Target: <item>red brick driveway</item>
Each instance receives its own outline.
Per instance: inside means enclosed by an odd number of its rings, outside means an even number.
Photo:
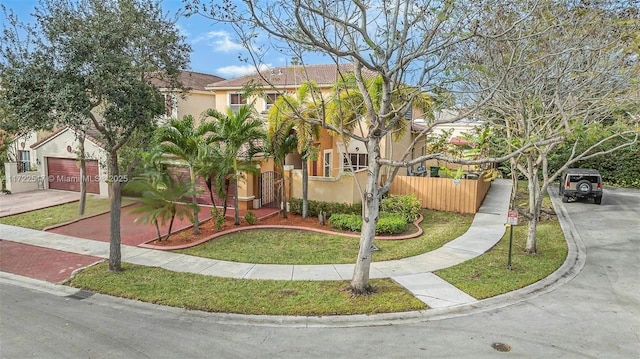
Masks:
[[[110,230],[110,213],[105,213],[65,225],[47,230],[50,232],[82,238],[96,240],[105,242],[109,242]],[[155,226],[151,224],[147,224],[135,223],[134,220],[141,215],[137,214],[130,214],[130,212],[136,205],[122,207],[121,219],[120,223],[122,244],[136,246],[157,238]],[[191,226],[191,222],[187,219],[181,219],[175,218],[172,230],[173,233]],[[200,206],[199,220],[203,221],[211,218],[210,207],[204,206]],[[168,230],[168,224],[159,228],[162,235],[166,235]]]

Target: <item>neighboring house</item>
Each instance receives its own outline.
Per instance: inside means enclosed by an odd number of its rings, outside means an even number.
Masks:
[[[196,119],[200,119],[205,111],[216,106],[215,94],[211,91],[207,89],[208,85],[224,80],[223,78],[213,75],[195,72],[183,71],[178,79],[188,91],[185,93],[179,93],[168,87],[165,82],[158,80],[152,81],[161,91],[165,99],[165,104],[166,112],[163,119],[174,118],[181,118],[187,115],[191,115]]]
[[[467,147],[475,145],[465,138],[472,133],[478,128],[485,126],[484,122],[475,118],[464,118],[454,122],[437,125],[433,129],[424,140],[417,143],[414,149],[413,158],[425,155],[429,152],[429,144],[427,139],[446,135],[445,142],[451,150],[457,147]],[[433,166],[443,166],[452,169],[457,169],[460,165],[449,163],[441,163],[435,160],[424,161],[424,162],[409,169],[409,173],[413,175],[420,175],[428,173],[426,170]],[[446,121],[455,119],[459,114],[457,110],[443,110],[434,113],[434,120],[439,121]],[[411,129],[411,140],[425,129],[427,124],[427,120],[420,118],[412,120]]]
[[[9,160],[14,162],[5,164],[6,169],[7,189],[13,192],[20,192],[38,189],[57,189],[73,191],[80,191],[80,179],[76,153],[78,146],[76,133],[73,129],[65,127],[51,132],[46,135],[31,133],[15,140],[11,147],[16,149],[10,152]],[[166,113],[159,121],[164,121],[168,118],[189,115],[199,119],[203,112],[215,105],[215,95],[204,86],[223,79],[217,76],[193,72],[182,72],[180,80],[188,90],[186,93],[177,93],[166,87],[162,87],[162,83],[156,81],[155,85],[159,87],[166,99]],[[87,178],[90,180],[87,185],[87,192],[108,197],[107,172],[106,165],[107,161],[106,152],[101,146],[99,133],[95,130],[90,128],[87,132],[85,144],[85,151],[87,160]],[[34,171],[24,172],[27,168]]]
[[[44,189],[55,189],[80,192],[81,177],[77,159],[78,135],[73,129],[66,127],[53,132],[48,136],[35,143],[31,147],[36,153],[36,159],[40,172],[45,179],[44,184]],[[108,196],[107,172],[106,168],[107,158],[107,153],[103,148],[99,140],[99,135],[96,130],[88,129],[85,138],[86,178],[86,184],[87,192],[104,196]]]

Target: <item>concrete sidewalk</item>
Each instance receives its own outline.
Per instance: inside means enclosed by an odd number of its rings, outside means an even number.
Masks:
[[[370,274],[371,278],[391,278],[406,288],[432,308],[472,303],[476,300],[430,272],[458,264],[480,255],[496,244],[504,234],[511,188],[511,183],[507,180],[495,180],[481,207],[468,231],[459,238],[436,250],[416,256],[397,260],[372,263]],[[160,267],[168,270],[231,278],[250,279],[295,280],[345,280],[352,279],[354,264],[300,265],[273,265],[231,262],[122,245],[122,261],[140,265]],[[34,230],[4,225],[0,225],[0,239],[79,254],[105,258],[109,257],[109,243],[90,240]]]

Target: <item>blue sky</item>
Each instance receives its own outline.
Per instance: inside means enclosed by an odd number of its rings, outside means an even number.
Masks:
[[[220,76],[227,79],[236,77],[256,71],[254,66],[239,60],[239,55],[246,56],[246,52],[242,46],[236,39],[233,30],[229,25],[218,24],[197,14],[188,18],[179,18],[177,25],[191,46],[193,51],[191,55],[191,70]],[[15,12],[21,21],[30,22],[34,21],[30,15],[38,4],[37,0],[0,0],[0,4],[4,5]],[[263,65],[267,67],[285,66],[291,59],[276,51],[272,51],[265,54],[263,60]],[[162,4],[164,10],[174,13],[183,6],[181,0],[163,0]],[[316,56],[304,59],[308,64],[327,63],[328,59],[324,60],[320,57]]]

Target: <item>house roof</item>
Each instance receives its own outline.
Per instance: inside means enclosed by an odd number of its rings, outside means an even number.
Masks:
[[[179,76],[178,80],[182,83],[184,87],[190,89],[195,90],[206,91],[207,85],[225,80],[224,78],[214,75],[190,71],[182,71]],[[154,78],[150,81],[156,86],[161,88],[165,88],[170,85],[168,82],[162,79],[158,78]]]
[[[68,127],[61,127],[56,130],[50,134],[37,141],[29,147],[33,148],[31,149],[36,149],[40,147],[46,143],[54,139],[63,133],[67,130],[70,130],[75,132],[72,128]],[[92,127],[86,130],[86,139],[92,142],[98,146],[102,148],[102,143],[96,138],[99,138],[99,132],[94,128]]]
[[[354,64],[335,64],[292,66],[278,67],[231,79],[217,82],[209,84],[206,88],[211,90],[222,89],[238,89],[251,82],[264,86],[271,86],[280,87],[293,86],[310,80],[315,82],[321,87],[333,86],[342,75],[352,73],[354,69]],[[374,77],[374,73],[366,71],[368,78]]]

